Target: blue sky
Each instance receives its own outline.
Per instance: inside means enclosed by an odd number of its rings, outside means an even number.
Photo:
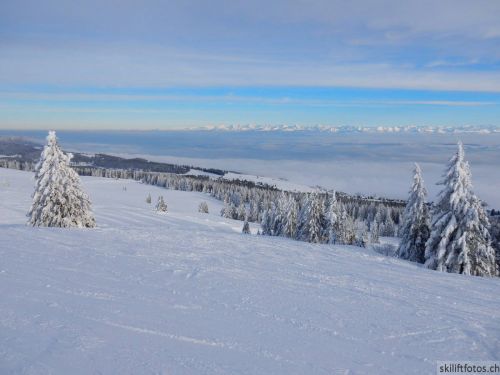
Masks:
[[[0,3],[0,128],[131,129],[162,129],[225,124],[374,125],[500,125],[500,2],[492,0],[388,1],[219,1],[88,1],[84,2],[5,0]]]

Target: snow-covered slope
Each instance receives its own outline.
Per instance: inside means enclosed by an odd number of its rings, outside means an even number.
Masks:
[[[93,201],[98,228],[90,230],[31,228],[24,225],[33,184],[30,173],[0,169],[0,374],[366,374],[412,374],[435,373],[437,360],[500,360],[500,279],[476,278],[430,271],[409,263],[358,248],[307,244],[283,239],[240,234],[241,222],[219,218],[220,203],[203,194],[168,191],[131,181],[84,178],[83,183]],[[166,215],[156,215],[144,200],[149,192],[156,201],[158,194],[163,194],[170,210]],[[201,200],[207,200],[211,214],[206,215],[196,212]]]

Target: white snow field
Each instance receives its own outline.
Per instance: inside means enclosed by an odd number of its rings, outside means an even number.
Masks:
[[[314,245],[278,238],[239,234],[242,223],[218,217],[220,203],[203,194],[171,191],[126,180],[83,178],[83,184],[92,199],[98,228],[92,229],[31,228],[25,225],[33,184],[31,173],[0,168],[0,374],[373,374],[435,374],[437,360],[500,360],[500,280],[441,273],[424,269],[414,264],[383,256],[370,250],[347,246]],[[152,209],[160,193],[170,208],[166,215],[157,215]],[[209,203],[210,215],[198,213],[197,206],[203,199]],[[149,192],[154,202],[149,206],[145,201]]]

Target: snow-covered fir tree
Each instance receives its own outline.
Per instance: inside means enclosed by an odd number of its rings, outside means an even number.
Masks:
[[[274,201],[269,203],[269,208],[267,212],[267,217],[269,229],[269,234],[272,235],[278,235],[278,233],[276,230],[277,226],[278,228],[277,221],[277,206]]]
[[[286,214],[288,201],[287,196],[283,191],[279,197],[275,210],[275,213],[273,225],[273,234],[276,236],[285,236],[284,230],[286,225],[287,212]]]
[[[160,213],[164,213],[167,212],[167,204],[166,204],[162,195],[161,194],[158,198],[155,208],[156,212]]]
[[[336,199],[336,194],[334,191],[333,194],[329,197],[328,201],[326,223],[327,221],[327,227],[325,233],[327,243],[332,244],[348,244],[346,223],[347,225],[347,214],[344,209],[340,202]]]
[[[356,236],[355,226],[353,218],[349,215],[345,209],[343,204],[337,201],[338,215],[336,234],[336,244],[353,244]]]
[[[296,239],[303,241],[309,241],[309,220],[308,220],[311,202],[310,194],[308,193],[302,196],[300,201],[299,208],[300,206],[297,223]]]
[[[198,212],[203,213],[209,214],[209,210],[207,202],[204,201],[200,203],[198,207]]]
[[[250,202],[249,217],[249,221],[257,222],[259,221],[260,209],[260,202],[257,201],[253,199],[251,199]]]
[[[400,232],[401,240],[397,252],[397,257],[420,263],[424,263],[425,259],[425,248],[430,232],[429,221],[430,223],[429,213],[426,201],[427,194],[419,165],[415,163],[413,182],[409,192],[409,196],[403,216],[403,222]]]
[[[283,234],[285,237],[294,238],[296,237],[298,221],[298,205],[296,199],[291,195],[289,195],[286,205],[286,217],[283,228]]]
[[[492,245],[495,251],[496,257],[497,268],[500,274],[500,212],[498,211],[492,210],[490,214],[490,232],[492,239]]]
[[[308,221],[308,242],[317,243],[323,243],[323,223],[324,219],[323,206],[320,196],[315,192],[311,197],[311,202],[309,206],[309,210],[307,219]]]
[[[265,210],[263,214],[262,213],[261,228],[260,233],[263,235],[272,235],[272,216],[270,213],[270,209],[266,209],[268,210]]]
[[[379,227],[378,229],[379,235],[389,237],[393,237],[395,236],[397,231],[396,228],[392,215],[392,211],[389,207],[385,207],[385,208],[381,213],[381,222],[379,223]]]
[[[151,196],[149,193],[146,199],[146,203],[151,204],[152,200]]]
[[[232,200],[229,195],[226,195],[225,199],[224,200],[224,206],[222,210],[221,211],[221,216],[225,217],[226,218],[233,219],[237,218],[237,210]]]
[[[242,202],[241,202],[237,209],[236,213],[237,217],[237,220],[245,220],[246,216],[247,218],[245,204]]]
[[[382,211],[378,208],[372,222],[370,223],[369,228],[369,234],[370,242],[373,243],[379,243],[379,239],[381,231],[382,228],[384,223],[384,219]]]
[[[36,184],[31,207],[28,213],[29,224],[35,226],[60,227],[73,227],[88,228],[95,227],[95,220],[91,208],[91,203],[88,196],[82,189],[79,176],[70,166],[71,154],[65,155],[58,145],[55,131],[50,131],[47,137],[47,144],[44,148],[36,168],[35,174]]]
[[[250,234],[250,228],[248,220],[245,219],[242,229],[242,233],[245,234]]]
[[[338,242],[338,236],[336,227],[339,220],[339,217],[337,203],[335,195],[335,191],[328,200],[327,215],[327,227],[325,230],[327,237],[327,242],[330,244],[334,244]]]
[[[355,228],[354,235],[354,239],[352,243],[357,246],[363,247],[367,247],[368,243],[378,243],[379,241],[378,233],[375,229],[373,232],[368,231],[366,223],[361,221],[359,221],[354,223]]]
[[[457,153],[451,158],[441,182],[444,186],[433,209],[432,216],[431,233],[426,245],[425,255],[427,267],[435,270],[479,276],[493,276],[497,274],[494,251],[490,242],[490,235],[488,231],[489,222],[481,202],[472,191],[471,178],[469,166],[464,157],[463,145],[459,142]]]
[[[370,231],[366,231],[366,236],[368,243],[371,243],[376,244],[380,243],[379,226],[378,222],[375,221],[373,225],[372,224],[371,229]]]

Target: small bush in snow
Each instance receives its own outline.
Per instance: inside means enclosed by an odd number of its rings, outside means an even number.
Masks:
[[[156,212],[160,213],[164,213],[167,212],[167,205],[164,200],[163,196],[159,196],[158,199],[157,203],[155,207]]]
[[[204,201],[200,203],[198,208],[198,212],[203,213],[209,214],[207,213],[209,213],[208,204]]]
[[[242,232],[244,234],[250,234],[250,228],[249,224],[247,220],[246,219],[243,225]]]

